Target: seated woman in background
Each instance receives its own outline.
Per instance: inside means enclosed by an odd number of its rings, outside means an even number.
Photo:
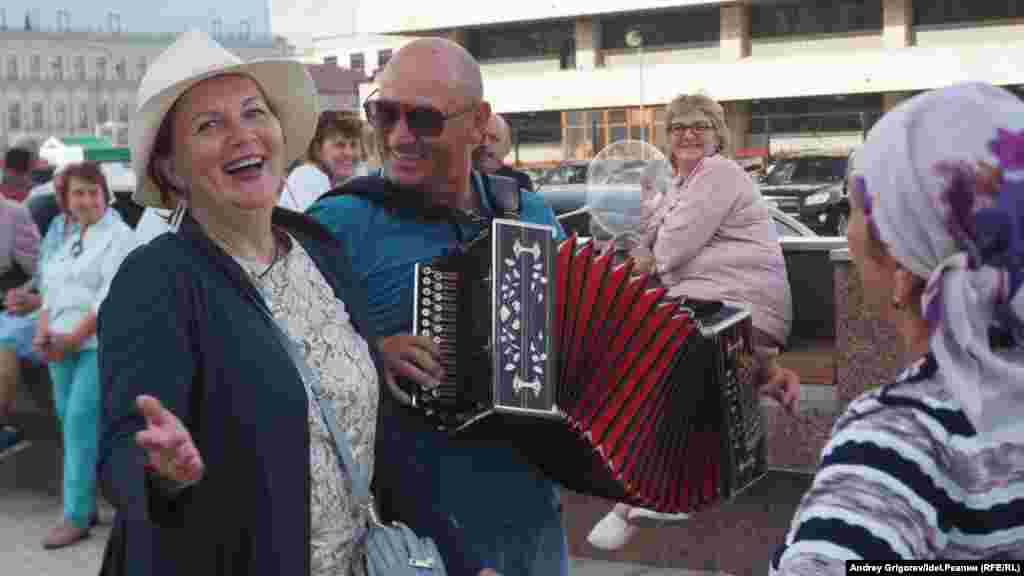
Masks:
[[[759,362],[759,384],[761,393],[774,397],[788,409],[793,410],[799,397],[799,380],[796,374],[779,366],[775,359],[788,339],[792,318],[792,306],[786,268],[773,219],[754,182],[738,163],[727,157],[732,144],[721,105],[704,95],[680,95],[667,106],[665,119],[670,143],[669,160],[675,178],[666,193],[660,193],[652,186],[644,186],[642,207],[645,232],[632,252],[642,270],[653,267],[671,296],[723,301],[751,310],[756,355]],[[664,520],[684,519],[686,515],[667,515],[619,504],[594,527],[587,540],[595,547],[608,550],[621,549],[635,534],[639,527],[629,521],[642,517]]]
[[[40,288],[42,304],[33,340],[33,350],[48,361],[56,408],[63,430],[64,463],[63,468],[63,521],[50,532],[42,544],[50,549],[71,545],[87,536],[96,513],[96,476],[100,401],[98,375],[96,327],[98,310],[106,296],[112,279],[125,255],[135,246],[131,231],[109,204],[111,197],[105,177],[96,163],[70,165],[55,182],[58,202],[64,212],[51,223],[40,249]]]
[[[315,200],[328,191],[342,184],[356,174],[357,164],[366,158],[363,143],[363,121],[355,114],[337,111],[325,111],[320,114],[314,138],[309,145],[304,163],[293,170],[288,176],[286,186],[280,200],[280,206],[303,213]]]
[[[32,292],[32,278],[37,268],[40,239],[38,230],[29,212],[24,206],[5,198],[0,198],[0,292],[3,298],[0,314],[0,460],[26,446],[20,430],[8,422],[14,407],[16,387],[20,378],[20,359],[40,360],[32,354],[31,344],[35,322],[34,312],[40,306],[40,297]]]
[[[1024,128],[1024,105],[1012,93],[985,84],[964,84],[919,95],[893,109],[874,126],[857,157],[851,184],[852,209],[848,240],[868,305],[896,326],[915,361],[893,383],[871,391],[852,402],[836,424],[811,487],[798,508],[783,547],[771,559],[772,575],[845,575],[847,560],[938,559],[1024,559],[1024,328]]]

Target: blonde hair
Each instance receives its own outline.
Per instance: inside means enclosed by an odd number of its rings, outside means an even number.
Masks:
[[[493,114],[491,120],[493,122],[495,131],[498,141],[495,147],[495,153],[499,161],[504,159],[512,150],[511,128],[501,115]]]
[[[721,104],[706,95],[699,94],[684,94],[676,96],[665,108],[665,119],[666,142],[670,142],[671,128],[674,118],[696,111],[704,114],[712,124],[718,139],[720,148],[719,152],[723,155],[731,157],[733,153],[732,142],[732,136],[728,128],[725,118],[725,111]],[[674,160],[671,150],[666,150],[666,154],[669,158],[674,168]],[[671,144],[666,144],[667,148],[671,148]]]
[[[382,154],[378,145],[378,140],[376,131],[370,123],[365,123],[362,132],[362,146],[366,153],[365,160],[368,164],[379,167],[381,163]]]

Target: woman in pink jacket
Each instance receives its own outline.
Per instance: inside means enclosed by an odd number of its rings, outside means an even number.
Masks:
[[[725,301],[751,310],[755,350],[760,366],[760,390],[792,410],[799,396],[799,381],[795,373],[779,366],[775,359],[788,337],[792,319],[792,306],[785,265],[772,216],[758,189],[741,166],[729,158],[731,140],[721,105],[704,95],[679,95],[666,108],[666,121],[670,144],[668,155],[673,171],[672,186],[663,194],[651,186],[644,186],[643,207],[644,234],[633,254],[642,268],[653,267],[672,296]],[[588,539],[593,546],[608,550],[619,549],[629,541],[639,528],[630,521],[641,517],[669,520],[685,518],[618,504],[593,529]]]

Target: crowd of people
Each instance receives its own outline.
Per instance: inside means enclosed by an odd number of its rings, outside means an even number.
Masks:
[[[94,521],[96,485],[118,511],[103,562],[103,574],[365,574],[367,553],[363,541],[370,511],[357,503],[331,440],[335,428],[348,436],[356,465],[371,472],[379,514],[435,541],[449,574],[568,575],[569,565],[559,488],[512,448],[455,439],[427,424],[407,390],[437,388],[444,375],[440,348],[412,331],[413,266],[444,254],[481,231],[503,209],[494,184],[507,177],[516,183],[520,219],[565,233],[526,175],[504,164],[511,142],[508,125],[487,103],[480,66],[463,47],[442,38],[419,38],[400,49],[377,77],[378,90],[365,103],[366,123],[352,113],[320,112],[312,81],[300,63],[283,60],[245,63],[200,32],[188,32],[150,66],[139,90],[131,160],[140,182],[133,198],[147,209],[134,233],[117,215],[101,170],[89,163],[66,166],[52,183],[60,213],[42,227],[22,201],[29,197],[24,154],[7,158],[0,209],[0,269],[5,293],[0,338],[0,450],[24,443],[21,433],[6,423],[21,366],[46,363],[64,436],[64,519],[43,541],[51,549],[84,539]],[[853,402],[839,419],[812,484],[777,555],[765,560],[773,574],[844,574],[846,559],[1024,559],[1024,426],[1018,418],[1024,396],[1024,103],[997,87],[967,83],[916,96],[887,113],[869,133],[850,178],[853,203],[849,242],[869,306],[893,323],[917,358],[904,373]],[[666,106],[667,154],[674,174],[668,186],[643,186],[643,233],[631,252],[639,272],[652,271],[673,296],[724,301],[751,310],[758,390],[793,411],[799,396],[799,378],[776,361],[789,336],[793,306],[782,253],[768,209],[751,177],[731,158],[730,134],[721,105],[704,95],[681,95]],[[637,532],[636,518],[678,519],[619,503],[595,526],[588,539],[596,548],[619,549]],[[275,336],[281,331],[295,344],[307,373]]]

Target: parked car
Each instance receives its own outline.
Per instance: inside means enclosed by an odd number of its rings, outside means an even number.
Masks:
[[[847,168],[849,163],[849,156],[806,155],[798,157],[776,160],[768,166],[765,177],[760,186],[762,195],[783,212],[795,217],[822,235],[846,236],[850,209],[846,187]]]
[[[606,240],[610,237],[599,225],[591,223],[591,210],[586,207],[586,184],[573,186],[562,186],[547,188],[541,188],[537,191],[551,205],[567,234],[575,233],[582,237],[593,237],[599,240]],[[815,237],[820,235],[793,215],[787,214],[773,204],[769,204],[769,209],[772,215],[780,239],[788,237]],[[627,188],[623,188],[623,193],[616,195],[611,189],[613,185],[606,185],[603,197],[602,216],[618,221],[637,217],[634,211],[626,207],[632,204],[625,200]],[[614,204],[621,204],[622,208],[616,209]],[[629,191],[629,194],[637,194],[639,191]],[[620,196],[622,202],[615,202]]]

